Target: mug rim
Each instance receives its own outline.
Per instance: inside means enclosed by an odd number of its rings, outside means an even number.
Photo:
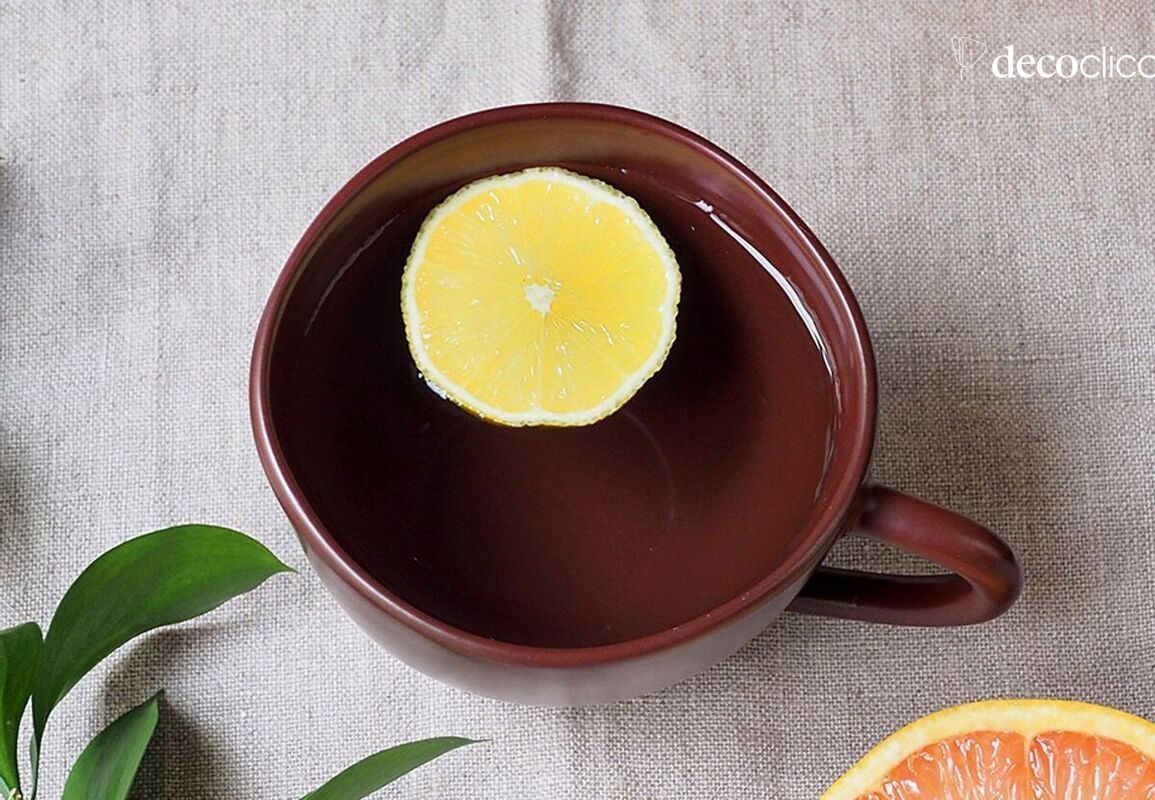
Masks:
[[[492,108],[457,117],[413,134],[370,161],[339,189],[314,218],[290,254],[271,291],[257,329],[250,369],[250,414],[260,462],[278,499],[311,558],[320,558],[329,569],[372,606],[425,637],[463,655],[482,660],[549,668],[583,667],[631,659],[691,641],[754,610],[789,587],[800,586],[842,532],[865,478],[873,447],[877,407],[877,384],[873,349],[860,308],[846,279],[829,253],[799,216],[758,176],[732,156],[703,137],[672,122],[638,110],[600,103],[559,102],[521,104]],[[828,502],[811,521],[786,559],[741,594],[676,627],[611,644],[570,648],[543,647],[505,642],[480,636],[442,621],[416,608],[368,574],[332,536],[310,505],[292,473],[276,435],[269,390],[271,359],[285,306],[308,263],[306,258],[322,233],[358,194],[396,163],[434,142],[480,127],[524,120],[557,118],[617,123],[673,139],[714,161],[740,179],[807,244],[809,263],[824,271],[837,291],[836,307],[849,324],[860,356],[853,359],[862,388],[859,408],[849,412],[854,424],[843,434],[849,451],[847,468],[838,477]]]

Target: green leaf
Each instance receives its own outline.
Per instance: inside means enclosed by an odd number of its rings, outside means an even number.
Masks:
[[[305,796],[302,800],[360,800],[429,761],[452,750],[476,742],[472,740],[456,737],[439,737],[403,744],[372,755],[354,764],[313,792]]]
[[[130,790],[142,759],[155,730],[159,714],[158,704],[162,693],[158,694],[126,713],[109,725],[93,739],[81,754],[72,768],[64,788],[61,800],[124,800]]]
[[[34,623],[26,623],[0,632],[0,783],[6,791],[20,788],[17,748],[20,723],[34,684],[42,647],[42,635],[39,627]]]
[[[136,636],[155,628],[197,617],[254,588],[276,573],[291,571],[259,542],[230,529],[200,525],[186,525],[150,533],[127,541],[100,556],[75,581],[61,600],[45,637],[41,667],[33,693],[34,739],[41,739],[49,714],[78,681],[106,656]]]

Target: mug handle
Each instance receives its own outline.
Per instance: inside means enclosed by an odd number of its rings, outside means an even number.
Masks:
[[[994,618],[1007,610],[1021,592],[1022,573],[1009,547],[991,531],[960,515],[889,488],[871,485],[864,488],[863,506],[855,531],[871,538],[929,560],[949,570],[950,574],[923,576],[880,574],[830,567],[819,567],[789,607],[790,611],[871,622],[918,626],[970,625]]]

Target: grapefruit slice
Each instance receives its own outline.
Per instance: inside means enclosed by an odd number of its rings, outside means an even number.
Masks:
[[[1083,703],[1048,700],[1001,700],[975,703],[944,710],[918,720],[885,739],[828,790],[821,800],[1155,800],[1155,724],[1120,711]]]

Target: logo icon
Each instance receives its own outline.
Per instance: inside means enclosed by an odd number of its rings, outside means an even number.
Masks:
[[[988,51],[985,43],[969,36],[951,36],[951,43],[952,52],[955,60],[960,69],[960,77],[978,61]]]

